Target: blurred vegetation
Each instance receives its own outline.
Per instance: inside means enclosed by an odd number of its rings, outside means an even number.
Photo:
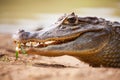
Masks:
[[[30,17],[34,15],[34,14],[41,13],[65,13],[73,11],[76,9],[78,9],[86,7],[88,8],[91,7],[95,8],[99,7],[108,8],[106,7],[110,8],[114,8],[116,10],[115,15],[120,15],[120,10],[119,12],[120,6],[120,0],[0,0],[0,18],[13,18]]]

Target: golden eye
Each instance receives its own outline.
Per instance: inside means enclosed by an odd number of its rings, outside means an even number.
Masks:
[[[66,24],[72,25],[76,25],[78,22],[78,17],[74,16],[68,16],[63,22],[63,24],[65,24],[68,25]]]
[[[76,17],[70,17],[66,20],[70,23],[75,23],[76,21]]]

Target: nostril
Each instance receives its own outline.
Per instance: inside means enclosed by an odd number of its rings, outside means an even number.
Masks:
[[[30,33],[28,32],[22,32],[19,37],[21,39],[27,39],[28,38]]]
[[[25,32],[25,30],[21,29],[20,31],[20,29],[15,33],[13,34],[12,38],[16,41],[18,41],[23,40],[28,38],[30,34],[29,32]]]

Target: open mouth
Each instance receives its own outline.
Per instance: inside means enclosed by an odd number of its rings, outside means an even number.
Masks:
[[[42,48],[52,45],[56,45],[66,43],[73,41],[79,37],[81,35],[87,32],[94,32],[98,31],[96,32],[101,31],[101,29],[97,29],[99,30],[92,30],[88,31],[90,30],[86,31],[80,32],[68,35],[61,37],[54,37],[43,39],[36,39],[36,38],[24,40],[19,41],[15,41],[15,42],[17,45],[17,47],[30,48]]]
[[[18,47],[29,48],[42,48],[46,47],[50,45],[56,45],[60,44],[67,43],[74,40],[79,37],[81,33],[77,33],[75,34],[69,35],[67,36],[54,38],[50,38],[42,40],[38,39],[31,39],[19,41],[15,41],[16,44],[20,46],[16,46]]]
[[[31,48],[29,49],[34,48],[42,48],[40,49],[45,48],[49,46],[54,45],[67,44],[67,43],[75,40],[85,33],[90,32],[98,32],[102,30],[100,29],[95,29],[97,30],[94,29],[92,30],[87,30],[83,31],[68,35],[64,36],[58,36],[60,37],[57,36],[44,39],[41,39],[37,38],[39,39],[35,38],[24,40],[19,40],[21,41],[17,40],[19,41],[15,40],[16,46],[16,51],[19,51],[17,52],[21,51],[22,47],[23,49],[27,49]]]

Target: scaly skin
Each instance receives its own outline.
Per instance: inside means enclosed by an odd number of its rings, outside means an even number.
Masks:
[[[73,56],[87,63],[92,66],[96,66],[113,67],[119,67],[120,69],[120,23],[116,22],[111,22],[106,20],[102,18],[92,17],[79,17],[73,13],[70,13],[72,14],[62,16],[57,22],[49,27],[43,29],[39,31],[33,32],[27,32],[23,30],[20,30],[16,33],[13,36],[14,41],[25,49],[28,54],[36,54],[46,56],[57,56],[68,55]]]

